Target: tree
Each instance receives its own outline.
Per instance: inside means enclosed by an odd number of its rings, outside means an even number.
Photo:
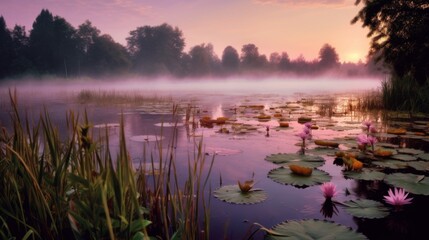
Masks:
[[[185,44],[181,30],[174,28],[167,24],[161,24],[163,25],[153,27],[149,26],[139,27],[135,30],[131,31],[130,35],[127,39],[127,44],[128,50],[131,54],[135,70],[148,74],[166,73],[177,74],[180,70],[180,62]]]
[[[282,52],[281,57],[279,63],[279,67],[282,71],[289,70],[290,70],[291,62],[289,56],[286,52]]]
[[[326,45],[323,45],[319,52],[319,62],[318,64],[320,69],[323,70],[331,69],[332,68],[339,65],[339,58],[337,53],[336,52],[335,48],[334,48],[328,44],[324,44]]]
[[[408,75],[415,79],[418,83],[423,84],[428,81],[429,73],[429,5],[427,0],[376,0],[357,0],[355,5],[363,4],[363,7],[352,21],[354,23],[361,21],[363,27],[369,28],[368,36],[372,39],[369,54],[373,56],[380,56],[378,59],[384,62],[394,75],[401,77]]]
[[[3,78],[7,77],[10,73],[10,61],[12,57],[12,40],[9,29],[7,27],[4,19],[3,16],[0,16],[0,79]]]
[[[131,65],[131,62],[128,55],[126,48],[118,43],[115,42],[110,35],[103,35],[101,36],[95,37],[92,39],[93,43],[89,47],[87,52],[88,64],[91,67],[87,70],[90,74],[97,75],[114,74],[118,74],[127,72]]]
[[[225,70],[230,73],[232,72],[236,72],[239,68],[240,61],[238,53],[236,49],[231,46],[227,46],[224,50],[222,56],[222,65],[224,69]]]
[[[202,45],[197,45],[191,48],[189,54],[191,58],[191,71],[194,75],[199,76],[210,74],[216,71],[219,65],[219,61],[220,62],[218,58],[215,53],[214,53],[212,44],[200,44]]]
[[[92,23],[88,20],[87,19],[84,23],[78,26],[77,34],[81,44],[82,51],[87,54],[89,47],[93,44],[94,44],[95,39],[100,36],[100,30],[93,26],[92,27]]]
[[[51,73],[53,66],[58,65],[54,56],[55,49],[53,49],[55,44],[54,35],[54,24],[53,15],[47,10],[43,9],[34,22],[30,34],[30,46],[31,58],[37,70],[42,73]]]
[[[37,70],[43,74],[55,74],[67,77],[72,72],[77,70],[79,64],[78,60],[79,52],[79,42],[76,35],[76,31],[65,19],[58,16],[53,17],[53,15],[47,10],[43,9],[33,24],[33,28],[30,33],[30,41],[29,43],[31,58]]]
[[[16,25],[11,33],[13,48],[13,56],[11,60],[11,75],[22,75],[29,72],[33,71],[33,65],[30,59],[29,52],[29,38],[26,33],[25,26]]]
[[[241,62],[244,68],[249,69],[260,69],[266,65],[268,61],[267,60],[265,55],[259,55],[258,48],[253,44],[247,44],[242,46]]]

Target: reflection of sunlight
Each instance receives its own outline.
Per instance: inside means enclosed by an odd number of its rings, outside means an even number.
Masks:
[[[212,119],[217,119],[219,117],[223,117],[224,115],[224,113],[222,109],[222,104],[220,104],[213,110],[212,115]]]

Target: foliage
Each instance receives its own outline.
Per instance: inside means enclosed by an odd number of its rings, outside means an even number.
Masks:
[[[233,72],[238,70],[240,62],[239,56],[237,50],[231,46],[227,46],[224,50],[222,56],[222,65],[224,69],[228,72]]]
[[[239,187],[238,185],[228,185],[218,188],[220,189],[215,190],[213,195],[217,198],[221,200],[229,203],[242,204],[255,204],[263,201],[267,199],[267,193],[261,189],[251,189],[247,192],[242,192]]]
[[[371,37],[371,44],[370,55],[377,56],[400,78],[408,75],[420,85],[426,85],[429,75],[429,63],[427,60],[429,57],[429,47],[427,43],[429,42],[429,14],[427,0],[401,0],[383,1],[357,0],[356,5],[362,3],[363,7],[352,21],[354,23],[361,21],[363,27],[369,28],[368,37]]]
[[[383,218],[390,214],[389,213],[388,208],[387,208],[381,203],[373,200],[365,199],[360,199],[356,200],[352,200],[342,203],[342,204],[345,208],[346,212],[356,217],[363,218],[375,219],[376,218]]]
[[[261,228],[267,232],[266,239],[280,240],[293,239],[358,239],[366,239],[366,237],[360,233],[358,233],[349,228],[345,226],[336,224],[328,221],[323,221],[312,219],[307,220],[295,221],[289,221],[281,223],[275,226],[271,229]]]
[[[161,73],[168,73],[173,74],[179,72],[180,60],[185,43],[182,32],[178,27],[174,28],[166,23],[155,27],[147,26],[139,27],[129,33],[131,34],[127,39],[127,47],[134,61],[134,67],[136,71],[150,74]]]
[[[209,232],[208,210],[205,203],[204,189],[208,180],[203,175],[206,171],[205,156],[202,151],[202,142],[196,143],[195,159],[189,159],[189,171],[183,186],[177,181],[172,144],[165,154],[165,160],[161,151],[156,177],[147,176],[147,171],[143,168],[136,171],[132,165],[127,149],[124,132],[124,124],[121,120],[119,138],[119,148],[115,159],[111,156],[107,127],[105,134],[100,133],[100,139],[94,139],[91,126],[85,114],[82,120],[71,111],[67,116],[68,135],[62,136],[52,123],[47,112],[42,115],[39,122],[33,123],[21,119],[16,103],[16,96],[11,95],[13,128],[10,134],[4,127],[0,133],[0,195],[0,235],[9,238],[25,239],[29,237],[37,239],[146,239],[150,234],[165,239],[180,235],[187,239],[194,239],[200,237],[203,228],[207,239]],[[213,162],[212,161],[207,172],[208,178]],[[154,167],[154,158],[148,162]],[[141,166],[147,166],[145,159]],[[153,182],[147,178],[155,178]],[[163,149],[160,142],[159,149]]]

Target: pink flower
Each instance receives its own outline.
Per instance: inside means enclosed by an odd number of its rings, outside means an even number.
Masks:
[[[407,198],[408,194],[408,193],[405,192],[404,189],[399,188],[395,188],[393,193],[392,189],[389,189],[388,194],[388,196],[384,196],[386,202],[394,206],[400,206],[408,204],[410,204],[413,198]]]
[[[310,122],[306,122],[304,125],[306,128],[311,129],[312,125],[312,123]]]
[[[304,131],[302,132],[301,133],[296,136],[298,136],[304,141],[307,139],[311,139],[311,134]]]
[[[362,134],[358,136],[357,139],[359,145],[365,145],[369,143],[368,138],[368,136],[363,134]]]
[[[330,182],[325,182],[327,183],[323,183],[320,188],[322,191],[325,198],[329,198],[329,199],[336,195],[337,193],[336,189],[336,185]]]
[[[367,143],[369,143],[372,147],[376,142],[377,144],[377,138],[373,136],[368,136],[367,139]]]

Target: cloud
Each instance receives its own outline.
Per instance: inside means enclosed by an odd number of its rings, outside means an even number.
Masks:
[[[287,6],[298,7],[310,7],[321,6],[332,7],[345,6],[349,6],[354,4],[355,0],[253,0],[255,3],[260,4],[275,4]]]

